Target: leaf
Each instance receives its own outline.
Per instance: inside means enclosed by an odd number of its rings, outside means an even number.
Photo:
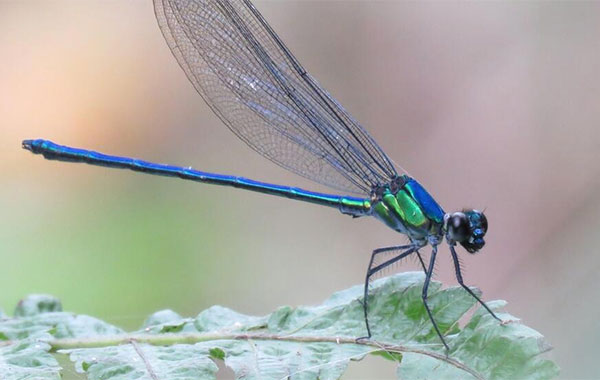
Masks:
[[[32,294],[18,303],[14,313],[15,317],[32,316],[43,313],[50,312],[58,312],[62,311],[62,305],[60,300],[50,295],[38,294]]]
[[[144,344],[130,344],[124,345],[96,348],[72,350],[70,357],[75,363],[76,371],[87,373],[89,379],[95,380],[106,379],[158,379],[181,380],[214,379],[218,368],[216,364],[210,359],[208,349],[201,345],[174,345],[166,347],[155,346]]]
[[[39,342],[30,342],[24,341],[4,346],[0,346],[0,376],[3,380],[22,379],[37,379],[60,380],[60,367],[52,355],[48,353],[50,345]]]
[[[153,314],[147,318],[143,325],[143,326],[147,332],[164,333],[170,333],[188,331],[195,331],[193,324],[194,320],[190,318],[184,318],[172,310],[163,310]]]
[[[15,318],[1,317],[0,322],[0,379],[6,380],[19,379],[60,379],[60,366],[54,357],[49,353],[51,346],[48,342],[58,338],[93,337],[95,338],[104,335],[122,334],[122,330],[94,318],[85,315],[79,316],[69,313],[61,312],[60,301],[53,297],[42,295],[32,295],[20,301],[15,310]]]
[[[195,320],[194,325],[199,332],[212,331],[218,330],[223,331],[246,331],[260,328],[265,326],[266,318],[262,317],[247,316],[236,312],[227,308],[219,306],[214,306],[200,313]]]
[[[363,316],[362,299],[364,288],[360,285],[335,293],[320,305],[296,307],[284,306],[264,317],[248,316],[220,306],[214,306],[202,312],[196,318],[185,318],[170,310],[160,311],[148,317],[140,330],[130,333],[91,317],[58,311],[60,303],[48,296],[33,296],[21,302],[14,318],[3,317],[0,321],[0,378],[8,380],[30,378],[59,379],[60,367],[51,355],[52,351],[69,354],[77,371],[85,373],[89,379],[115,380],[144,379],[215,379],[218,368],[215,361],[221,361],[235,373],[236,379],[255,380],[283,379],[320,380],[338,379],[344,374],[350,361],[362,359],[367,353],[398,362],[397,375],[398,379],[512,379],[516,378],[549,379],[558,376],[558,366],[540,356],[549,349],[541,334],[519,323],[515,317],[499,311],[507,304],[502,300],[488,303],[506,323],[501,325],[480,307],[461,330],[459,322],[476,301],[460,287],[442,289],[438,282],[431,282],[429,302],[434,315],[451,348],[447,358],[423,306],[421,295],[424,277],[422,273],[403,273],[375,281],[370,286],[369,313],[373,334],[371,340],[355,340],[366,333]]]

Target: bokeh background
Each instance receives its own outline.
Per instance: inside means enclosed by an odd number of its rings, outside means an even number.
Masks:
[[[166,307],[190,317],[212,304],[221,304],[249,314],[267,314],[279,305],[314,304],[333,292],[361,282],[372,248],[396,244],[405,240],[373,219],[353,220],[329,209],[252,193],[87,166],[45,161],[20,149],[21,139],[42,137],[75,146],[319,190],[324,189],[287,172],[254,153],[225,128],[195,92],[166,46],[155,20],[151,1],[55,1],[1,0],[0,5],[0,306],[9,313],[21,296],[37,291],[60,296],[67,310],[94,315],[125,328],[136,329],[149,313]],[[600,2],[354,2],[260,1],[257,6],[309,71],[370,131],[390,157],[421,181],[448,211],[468,207],[485,208],[491,225],[484,252],[464,258],[467,282],[483,289],[485,299],[507,299],[509,311],[544,334],[555,348],[550,354],[562,367],[562,378],[600,378],[597,364],[600,324],[598,232],[600,228]],[[353,364],[347,378],[393,378],[393,365],[370,359],[366,364]],[[449,254],[441,254],[436,277],[448,285],[455,284]],[[417,268],[407,262],[401,270]]]

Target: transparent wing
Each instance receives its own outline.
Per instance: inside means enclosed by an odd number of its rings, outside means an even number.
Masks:
[[[355,194],[369,194],[373,186],[387,182],[397,174],[394,166],[373,139],[302,67],[273,31],[249,0],[154,0],[156,14],[160,28],[171,50],[193,85],[211,108],[234,133],[256,151],[283,167],[305,177],[333,188]]]

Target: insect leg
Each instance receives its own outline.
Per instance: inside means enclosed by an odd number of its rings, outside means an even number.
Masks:
[[[364,312],[364,318],[367,331],[367,336],[359,338],[356,340],[364,339],[368,339],[372,336],[368,319],[368,286],[371,276],[390,265],[402,259],[416,251],[417,247],[416,245],[408,245],[387,247],[375,249],[372,253],[367,272],[364,287],[364,296],[362,304]],[[375,257],[379,254],[396,250],[402,250],[407,249],[396,256],[374,267],[373,264]]]
[[[449,347],[445,341],[439,329],[427,302],[428,294],[428,289],[431,279],[434,268],[435,261],[437,253],[437,246],[433,246],[428,269],[426,273],[426,276],[422,292],[422,297],[423,303],[436,332],[445,347],[447,352],[449,351]]]
[[[416,250],[416,254],[421,265],[425,274],[427,274],[427,269],[425,265],[424,261],[419,251],[420,250]]]
[[[460,265],[454,246],[450,245],[450,249],[455,268],[456,276],[458,283],[473,297],[496,319],[501,322],[503,321],[498,317],[495,314],[472,290],[467,286],[464,283],[461,272]]]

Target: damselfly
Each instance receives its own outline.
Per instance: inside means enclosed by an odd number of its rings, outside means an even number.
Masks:
[[[46,140],[24,140],[23,147],[48,159],[84,163],[174,177],[205,183],[236,187],[336,208],[353,217],[374,216],[389,227],[408,237],[410,244],[375,249],[372,253],[365,280],[363,306],[367,337],[371,337],[368,315],[368,284],[373,275],[394,263],[413,254],[417,256],[425,273],[425,280],[422,292],[423,304],[437,334],[448,351],[448,346],[431,312],[427,298],[439,244],[445,239],[449,247],[459,284],[495,318],[499,319],[464,282],[456,250],[456,242],[472,254],[483,248],[488,221],[482,212],[470,209],[446,214],[429,193],[414,179],[396,169],[392,162],[370,135],[341,105],[310,76],[249,0],[154,0],[154,7],[160,28],[172,52],[194,86],[210,107],[235,134],[257,152],[288,170],[339,191],[345,195],[319,193],[296,188],[260,182],[240,177],[208,173],[186,168],[158,164],[58,145]],[[433,248],[427,266],[418,250],[428,245]],[[377,257],[386,253],[392,256],[379,264]]]

